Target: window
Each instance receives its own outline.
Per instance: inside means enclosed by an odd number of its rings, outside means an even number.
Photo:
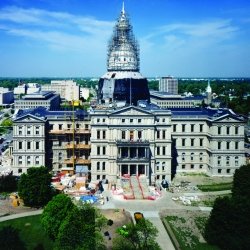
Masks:
[[[200,146],[203,146],[203,139],[200,139]]]
[[[238,134],[239,132],[239,127],[235,127],[235,134]]]
[[[182,146],[185,146],[185,139],[182,139]]]
[[[222,171],[222,169],[218,169],[218,170],[219,175]]]
[[[122,131],[122,139],[125,139],[126,138],[126,134],[125,131]]]
[[[191,169],[194,169],[194,164],[191,164]]]
[[[76,128],[79,129],[80,128],[80,124],[76,124]]]
[[[106,118],[103,118],[103,122],[104,124],[106,120],[104,119]]]
[[[85,124],[85,128],[86,130],[90,127],[89,126],[88,124]]]
[[[125,123],[125,119],[122,119],[122,123]]]
[[[185,161],[185,153],[182,153],[182,161]]]
[[[101,131],[97,130],[97,139],[100,139],[100,132]]]
[[[62,131],[62,124],[60,124],[58,126],[60,131],[61,129]]]
[[[218,149],[221,149],[221,142],[218,142]]]
[[[226,149],[230,149],[230,142],[226,142]]]
[[[133,123],[133,119],[130,119],[130,123]]]
[[[165,138],[166,134],[165,136],[166,131],[164,129],[162,132],[162,138],[165,139]]]
[[[67,124],[67,129],[70,129],[71,128],[71,124]]]
[[[192,137],[191,142],[191,146],[194,146],[194,139]]]
[[[138,131],[138,138],[141,139],[142,137],[142,131]]]
[[[238,166],[239,164],[239,157],[237,156],[235,156],[235,166]]]
[[[238,144],[240,143],[236,142],[235,143],[235,149],[238,149]]]
[[[22,126],[18,127],[18,134],[21,135],[22,135],[22,127],[20,127]]]
[[[162,171],[165,171],[165,166],[162,166]]]
[[[194,132],[194,124],[191,124],[191,132]]]
[[[103,175],[102,178],[104,181],[106,179],[106,175]]]
[[[203,167],[202,163],[200,166],[199,164],[199,168],[202,169]]]
[[[156,170],[159,171],[160,163],[161,162],[156,162]]]
[[[30,165],[31,163],[31,156],[27,156],[27,165]]]
[[[106,131],[104,129],[103,134],[103,139],[106,139]]]
[[[226,158],[226,165],[229,165],[230,163],[230,157],[228,155]]]
[[[19,143],[19,147],[17,148],[22,149],[22,141],[19,141],[18,145]]]
[[[221,127],[218,127],[218,134],[221,134]]]
[[[97,180],[100,180],[100,175],[97,175]]]
[[[103,162],[102,165],[102,170],[105,171],[105,162]]]
[[[190,157],[192,162],[194,159],[194,153],[193,154],[192,152]]]
[[[162,154],[165,155],[166,153],[166,147],[163,146],[162,149]]]
[[[100,146],[97,146],[97,155],[100,155]]]
[[[21,165],[22,163],[22,156],[18,156],[18,164]]]
[[[177,125],[175,123],[173,126],[173,132],[176,132],[177,128]]]
[[[228,169],[225,171],[229,174],[230,173],[230,169]]]
[[[182,125],[182,132],[185,132],[185,126],[187,125],[183,124]]]
[[[100,162],[97,162],[97,171],[100,171]]]
[[[160,137],[160,131],[158,129],[157,134],[157,139],[161,138]]]
[[[220,165],[221,165],[221,156],[218,156],[217,159],[217,164]]]
[[[100,121],[100,118],[97,118],[97,123],[101,122]]]
[[[185,164],[182,164],[182,169],[185,169]]]
[[[41,143],[37,142],[36,143],[36,149],[39,149],[39,144]]]
[[[35,160],[35,164],[38,165],[39,165],[40,161],[39,160],[39,156],[36,156]]]
[[[20,167],[18,170],[18,173],[22,173],[22,169]]]
[[[134,130],[130,131],[130,141],[133,141],[134,139],[134,131],[132,131]]]
[[[229,136],[230,132],[230,127],[227,127],[226,130],[226,132]]]
[[[107,154],[106,153],[106,148],[107,147],[103,146],[103,155]]]
[[[36,126],[35,129],[35,134],[38,135],[39,135],[39,130],[40,130],[39,126]]]
[[[198,125],[200,126],[200,132],[203,132],[203,124]]]
[[[138,119],[138,123],[141,123],[141,119]]]
[[[157,149],[157,153],[155,154],[160,155],[160,147],[158,146],[155,148]]]
[[[31,133],[31,127],[29,125],[27,128],[27,135],[30,135]]]
[[[200,161],[203,161],[203,153],[200,153],[199,155]]]
[[[29,140],[27,143],[27,149],[31,149],[31,142]]]

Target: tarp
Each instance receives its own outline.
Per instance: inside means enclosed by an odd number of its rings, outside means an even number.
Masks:
[[[81,196],[80,200],[88,203],[94,203],[98,201],[98,198],[95,196],[91,195],[87,195],[85,196]]]

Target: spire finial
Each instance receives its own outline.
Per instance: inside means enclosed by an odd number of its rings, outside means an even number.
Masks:
[[[125,14],[125,11],[124,2],[123,0],[122,9],[122,14]]]

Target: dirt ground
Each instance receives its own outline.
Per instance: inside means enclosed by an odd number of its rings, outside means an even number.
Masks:
[[[129,223],[133,221],[132,220],[130,213],[126,212],[121,209],[108,209],[104,210],[101,210],[101,213],[108,219],[113,220],[113,225],[111,226],[107,226],[103,229],[103,233],[107,231],[108,231],[111,237],[110,241],[109,238],[110,237],[104,236],[105,241],[105,245],[109,248],[107,249],[112,249],[112,247],[113,239],[118,236],[117,235],[116,230],[117,228]]]
[[[2,216],[14,214],[22,213],[24,212],[35,211],[38,209],[22,206],[24,205],[17,206],[19,207],[14,207],[11,202],[11,200],[12,199],[8,198],[4,200],[0,200],[0,216]]]
[[[182,181],[186,181],[190,182],[190,185],[211,184],[216,183],[224,183],[231,182],[233,181],[233,177],[221,177],[217,176],[211,177],[204,174],[182,174],[180,173],[176,175],[172,182],[172,184],[178,184]]]

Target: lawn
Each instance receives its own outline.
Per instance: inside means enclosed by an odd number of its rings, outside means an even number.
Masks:
[[[206,185],[197,185],[197,186],[201,191],[206,192],[218,191],[231,190],[232,188],[232,182],[226,182],[224,183],[217,183]]]
[[[42,227],[40,223],[40,219],[41,215],[36,215],[34,216],[24,217],[22,218],[5,221],[0,223],[0,228],[4,227],[5,226],[11,226],[20,230],[20,236],[21,240],[26,244],[27,250],[32,250],[37,246],[42,244],[45,250],[49,250],[53,249],[53,243],[48,237]]]
[[[215,246],[210,245],[206,243],[202,235],[204,228],[206,220],[206,217],[192,218],[191,217],[187,218],[175,216],[168,216],[164,218],[169,224],[180,246],[181,250],[217,250],[219,249]]]

